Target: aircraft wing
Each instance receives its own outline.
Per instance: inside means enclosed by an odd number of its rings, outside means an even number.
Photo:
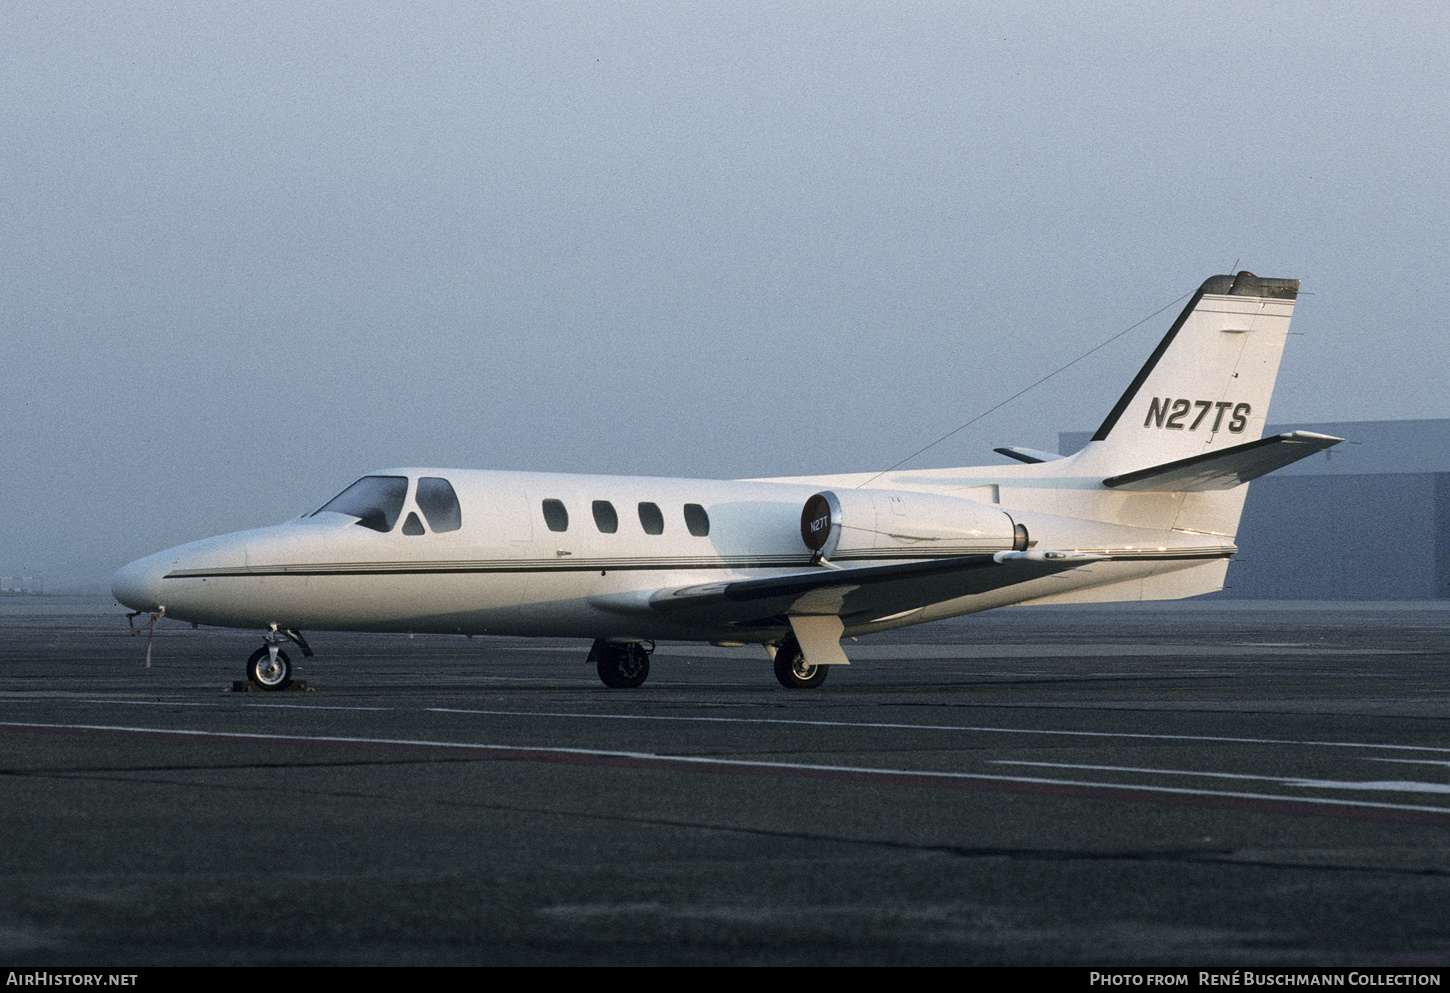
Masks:
[[[1344,439],[1310,432],[1295,431],[1103,479],[1103,486],[1123,490],[1193,492],[1229,489],[1338,444]]]
[[[775,577],[735,580],[657,590],[648,597],[648,608],[658,612],[690,616],[691,620],[752,626],[779,623],[787,617],[827,615],[859,621],[877,620],[961,596],[985,592],[1107,559],[1100,554],[1051,551],[1029,551],[953,557],[935,560],[848,568],[819,567],[811,571]]]

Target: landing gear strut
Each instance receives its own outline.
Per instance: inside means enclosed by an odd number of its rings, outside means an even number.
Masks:
[[[801,689],[818,687],[825,681],[829,670],[829,666],[809,664],[806,659],[795,637],[791,634],[777,648],[774,659],[774,669],[777,680],[787,689]]]
[[[291,641],[301,648],[304,657],[310,657],[314,654],[299,632],[279,629],[275,626],[264,635],[264,645],[251,655],[246,665],[247,680],[260,689],[270,691],[284,690],[292,684],[292,664],[288,656],[280,647],[282,642]]]
[[[649,658],[653,648],[653,643],[648,650],[639,642],[619,643],[599,639],[594,642],[589,657],[596,665],[600,679],[609,688],[635,689],[644,683],[649,673]]]

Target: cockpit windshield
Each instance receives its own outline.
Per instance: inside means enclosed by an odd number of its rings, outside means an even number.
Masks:
[[[408,489],[408,478],[404,476],[367,476],[358,480],[314,513],[332,512],[357,517],[359,525],[381,532],[391,531],[403,509]]]

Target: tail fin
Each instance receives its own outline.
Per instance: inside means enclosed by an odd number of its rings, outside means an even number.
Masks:
[[[1234,539],[1250,479],[1339,441],[1302,432],[1261,441],[1299,284],[1297,280],[1261,278],[1242,272],[1210,278],[1200,287],[1084,449],[1072,458],[1071,474],[1099,478],[1099,488],[1082,490],[1081,516],[1111,522]],[[1222,557],[1196,564],[1165,563],[1152,574],[1113,586],[1088,589],[1039,602],[1094,602],[1110,600],[1183,598],[1222,589],[1229,561]]]
[[[1084,449],[1073,460],[1074,475],[1095,475],[1120,498],[1102,497],[1093,516],[1126,523],[1216,534],[1231,538],[1236,534],[1247,488],[1242,482],[1273,467],[1278,456],[1317,450],[1307,445],[1244,446],[1261,439],[1299,285],[1298,280],[1261,278],[1244,273],[1211,277],[1200,287]],[[1147,501],[1129,499],[1135,494],[1152,498]]]
[[[1233,276],[1213,276],[1203,283],[1094,435],[1078,464],[1109,476],[1188,458],[1261,438],[1298,288],[1299,280],[1259,278],[1245,271]]]

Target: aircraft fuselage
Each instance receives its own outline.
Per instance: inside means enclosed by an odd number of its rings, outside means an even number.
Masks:
[[[799,573],[813,566],[813,552],[802,539],[802,508],[822,486],[796,483],[517,473],[442,469],[397,469],[367,478],[407,478],[407,495],[388,532],[370,529],[349,514],[321,510],[277,525],[197,541],[139,560],[116,575],[116,597],[136,609],[165,610],[166,617],[219,626],[641,639],[764,642],[780,636],[785,624],[684,621],[650,608],[647,595],[659,589]],[[1103,568],[1116,568],[1123,580],[1164,567],[1145,550],[1187,547],[1183,535],[1066,519],[925,492],[843,490],[860,501],[847,541],[819,568],[913,562],[1011,551],[1018,523],[1029,529],[1032,543],[1138,556],[1132,562],[1102,563],[1090,579],[1101,583]],[[853,635],[1018,602],[1069,589],[1077,577],[1058,578],[928,605],[901,617],[849,617],[844,632]],[[457,529],[437,532],[418,509],[419,480],[447,479],[459,503]],[[957,520],[949,535],[893,508],[914,499],[946,506]],[[1178,565],[1229,554],[1231,543],[1204,535],[1189,542],[1198,553]],[[422,526],[406,534],[409,514]]]

